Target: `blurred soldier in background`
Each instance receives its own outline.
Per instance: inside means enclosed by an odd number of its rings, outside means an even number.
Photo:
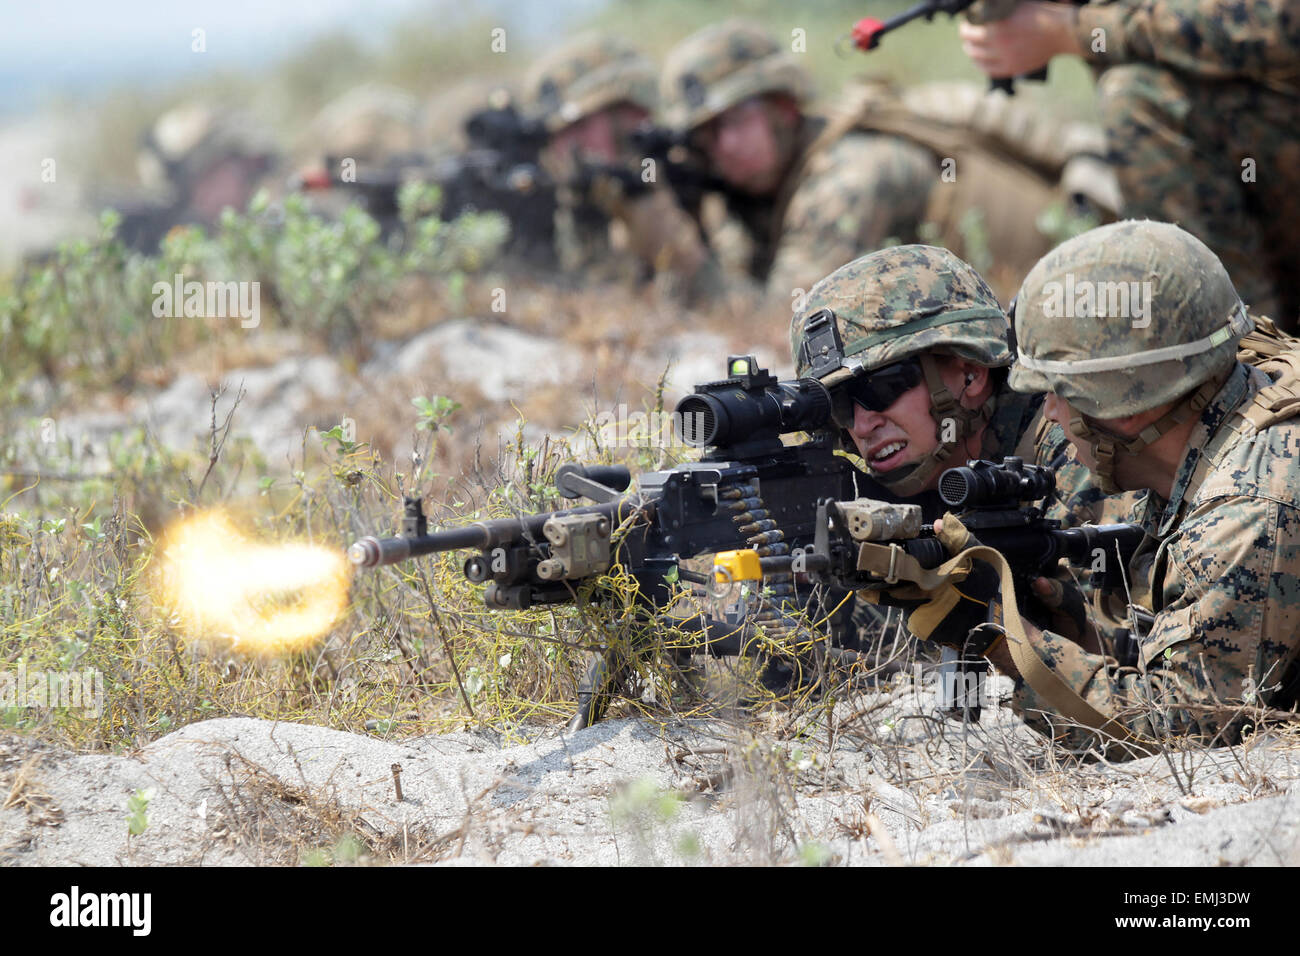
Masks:
[[[308,191],[311,211],[328,219],[337,219],[347,205],[359,200],[386,236],[401,228],[395,194],[404,177],[398,173],[403,169],[425,166],[427,159],[416,152],[417,99],[406,91],[385,84],[369,83],[351,89],[327,103],[310,122],[297,150],[303,158],[299,171],[291,180],[291,188]],[[355,189],[343,188],[349,184],[357,184]]]
[[[795,295],[842,263],[891,242],[940,241],[976,265],[1009,295],[1019,278],[1055,240],[1036,228],[1038,217],[1056,203],[1072,199],[1060,185],[1069,160],[1092,155],[1092,173],[1081,178],[1094,210],[1104,214],[1113,197],[1095,142],[1091,145],[1022,103],[950,84],[898,94],[879,84],[858,85],[827,117],[807,113],[813,83],[803,65],[760,27],[737,19],[700,30],[669,52],[661,80],[662,119],[706,162],[710,173],[727,184],[728,205],[753,242],[747,271],[776,295]]]
[[[542,155],[543,166],[558,185],[557,242],[562,268],[589,278],[633,279],[654,275],[670,278],[682,274],[700,277],[707,253],[694,225],[667,189],[657,183],[657,172],[638,147],[634,134],[649,122],[656,103],[656,67],[629,46],[607,34],[591,33],[578,36],[537,60],[524,81],[523,105],[528,117],[541,125],[549,137]]]
[[[1119,177],[1124,216],[1175,222],[1211,246],[1227,268],[1236,287],[1253,312],[1274,316],[1283,328],[1297,329],[1300,312],[1300,234],[1294,226],[1300,219],[1300,21],[1295,0],[1259,0],[1246,4],[1223,0],[1101,0],[1081,7],[1047,2],[1024,2],[1006,19],[979,25],[962,23],[963,46],[976,64],[993,77],[1013,76],[1042,68],[1057,54],[1077,55],[1104,72],[1097,82],[1111,160]]]
[[[466,120],[484,108],[513,102],[518,98],[514,84],[505,82],[497,75],[467,77],[441,87],[426,97],[420,97],[416,111],[414,149],[439,154],[464,152],[472,147],[465,128]]]
[[[513,268],[529,267],[542,271],[555,269],[554,231],[555,191],[538,163],[547,138],[540,126],[520,114],[505,86],[476,81],[457,85],[434,97],[423,111],[410,93],[388,86],[368,84],[345,93],[323,109],[311,126],[308,151],[314,161],[293,176],[292,187],[309,193],[314,211],[336,218],[348,204],[359,203],[379,225],[382,237],[399,241],[407,229],[400,198],[407,184],[438,186],[438,215],[447,222],[470,212],[501,214],[510,226],[504,251]],[[407,209],[407,216],[422,217],[431,209]]]
[[[198,225],[210,229],[216,225],[223,210],[228,207],[241,211],[277,163],[277,152],[270,140],[258,130],[247,116],[189,103],[166,111],[146,134],[137,161],[139,176],[151,195],[148,200],[120,205],[122,219],[118,235],[128,246],[144,252],[154,252],[167,232],[178,225]]]
[[[311,160],[323,155],[349,157],[363,163],[376,163],[411,153],[416,149],[417,101],[412,94],[393,86],[376,83],[367,83],[349,90],[324,106],[310,123],[304,137],[303,150]]]

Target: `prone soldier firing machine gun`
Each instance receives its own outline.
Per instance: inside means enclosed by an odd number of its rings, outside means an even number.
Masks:
[[[593,602],[611,599],[599,579],[617,564],[637,583],[636,601],[644,621],[701,633],[700,650],[716,656],[770,656],[771,640],[794,636],[799,612],[821,613],[827,588],[886,589],[897,583],[893,563],[908,556],[924,568],[936,568],[949,557],[924,521],[934,516],[917,504],[905,504],[835,451],[830,392],[816,379],[779,382],[749,355],[728,358],[729,379],[700,385],[677,405],[674,418],[683,442],[706,450],[699,461],[640,475],[634,494],[626,467],[564,465],[555,477],[564,498],[590,498],[594,505],[429,532],[419,498],[408,498],[401,537],[361,539],[348,550],[350,560],[360,567],[374,567],[443,551],[476,550],[463,566],[467,580],[484,584],[487,607],[504,610],[576,601],[581,587]],[[1053,472],[1008,459],[999,465],[980,461],[944,473],[938,494],[986,544],[1004,554],[1016,570],[1017,591],[1064,558],[1080,565],[1093,561],[1099,550],[1126,564],[1144,535],[1134,524],[1063,529],[1029,502],[1053,493]],[[740,619],[697,616],[685,620],[667,613],[674,600],[670,581],[709,585],[710,577],[680,566],[685,559],[716,554],[714,581],[762,581],[761,597]],[[593,663],[579,689],[579,707],[569,726],[576,730],[600,719],[637,656],[651,648],[611,648]],[[894,555],[881,574],[863,570],[864,545]],[[816,635],[823,657],[850,661],[857,655]],[[807,431],[809,441],[787,447],[780,436]]]

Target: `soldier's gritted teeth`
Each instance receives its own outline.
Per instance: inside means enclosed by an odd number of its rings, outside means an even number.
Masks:
[[[849,432],[860,455],[872,471],[879,474],[887,474],[916,464],[939,445],[934,419],[930,412],[930,395],[923,382],[904,391],[890,406],[882,411],[872,411],[857,403],[853,404],[854,420]]]

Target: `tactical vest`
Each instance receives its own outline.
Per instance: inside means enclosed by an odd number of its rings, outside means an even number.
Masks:
[[[1237,358],[1240,363],[1259,369],[1267,374],[1272,381],[1231,413],[1206,447],[1185,495],[1185,500],[1191,500],[1209,473],[1240,438],[1259,432],[1274,424],[1300,415],[1300,339],[1280,330],[1269,317],[1255,317],[1256,328],[1239,340]]]

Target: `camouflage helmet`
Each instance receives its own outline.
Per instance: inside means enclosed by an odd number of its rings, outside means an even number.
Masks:
[[[1099,488],[1108,495],[1123,490],[1116,482],[1117,457],[1137,455],[1177,426],[1200,414],[1216,392],[1219,378],[1234,365],[1238,339],[1254,327],[1221,262],[1202,242],[1173,224],[1148,221],[1123,221],[1091,230],[1060,245],[1037,263],[1023,282],[1013,310],[1020,351],[1009,382],[1019,392],[1051,391],[1069,403],[1072,413],[1067,430],[1071,438],[1091,445]],[[1172,407],[1131,438],[1093,424],[1087,417],[1121,419],[1171,403]]]
[[[1020,355],[1011,373],[1010,385],[1020,392],[1054,392],[1084,414],[1100,418],[1124,418],[1176,400],[1228,370],[1235,360],[1237,340],[1254,326],[1220,261],[1203,243],[1174,224],[1128,220],[1096,228],[1063,243],[1039,261],[1024,280],[1016,300],[1014,319]]]
[[[1008,321],[991,289],[973,268],[944,248],[920,245],[904,245],[880,250],[848,263],[815,284],[791,324],[791,347],[798,377],[816,377],[829,387],[856,375],[929,351],[955,355],[988,367],[1010,366],[1012,357],[1007,341]],[[833,313],[842,348],[842,356],[810,354],[807,320],[825,309]]]
[[[161,115],[145,136],[137,160],[139,176],[146,185],[187,189],[197,177],[219,160],[232,156],[239,156],[271,164],[277,152],[273,144],[247,116],[194,103],[177,106]]]
[[[922,245],[906,245],[880,250],[848,263],[814,285],[791,324],[791,345],[797,376],[816,378],[830,389],[841,423],[850,412],[841,406],[845,393],[833,387],[914,356],[918,360],[931,397],[931,415],[936,424],[937,447],[920,461],[876,476],[894,492],[907,497],[923,490],[959,447],[988,422],[994,409],[992,396],[978,409],[965,408],[944,384],[934,355],[947,353],[989,368],[1009,366],[1013,360],[1008,344],[1009,323],[993,292],[974,269],[946,249]]]
[[[802,105],[811,97],[813,86],[810,75],[791,52],[783,51],[776,39],[761,27],[743,19],[734,19],[704,28],[681,42],[667,56],[661,78],[660,89],[664,122],[675,130],[686,131],[701,125],[748,98],[765,93],[786,93]]]
[[[585,33],[562,45],[534,63],[525,78],[523,102],[530,117],[543,123],[548,131],[555,132],[586,117],[622,102],[631,103],[652,113],[656,104],[656,70],[652,63],[619,39],[604,33]]]

